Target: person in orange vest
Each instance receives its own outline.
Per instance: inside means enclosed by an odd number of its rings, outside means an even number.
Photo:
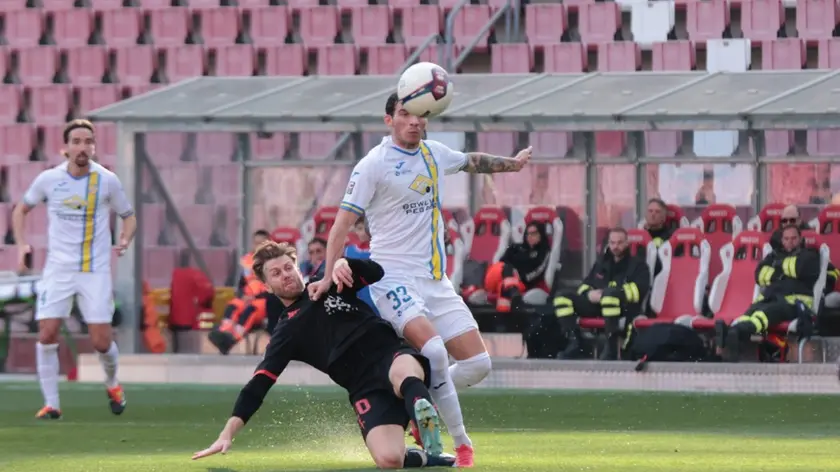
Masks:
[[[253,259],[253,251],[261,244],[270,239],[270,233],[262,229],[254,232],[252,242],[252,252],[244,255],[240,260],[242,271],[239,282],[237,296],[229,302],[225,310],[224,316],[219,325],[213,328],[207,337],[216,346],[223,355],[227,355],[236,344],[256,326],[260,326],[266,317],[266,301],[268,293],[265,286],[255,275],[252,269]],[[274,327],[269,326],[269,331]]]

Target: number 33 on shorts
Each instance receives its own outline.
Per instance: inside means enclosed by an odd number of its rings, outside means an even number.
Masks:
[[[411,304],[413,304],[413,299],[408,293],[406,287],[401,285],[394,288],[386,293],[386,297],[392,304],[392,309],[395,311],[406,308]]]

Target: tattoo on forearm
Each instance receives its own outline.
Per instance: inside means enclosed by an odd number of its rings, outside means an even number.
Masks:
[[[466,153],[467,161],[463,170],[470,173],[490,173],[511,172],[519,170],[518,160],[511,158],[498,156],[477,152]]]

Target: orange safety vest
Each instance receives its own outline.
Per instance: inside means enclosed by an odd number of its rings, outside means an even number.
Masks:
[[[245,285],[244,290],[245,295],[253,297],[259,295],[267,290],[266,286],[259,280],[252,270],[253,262],[253,253],[246,253],[240,260],[240,264],[243,269],[243,277],[245,280]]]

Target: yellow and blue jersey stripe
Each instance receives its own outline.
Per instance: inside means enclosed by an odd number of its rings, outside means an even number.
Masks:
[[[96,220],[101,182],[101,177],[99,173],[95,172],[91,172],[87,178],[87,188],[86,203],[84,211],[83,236],[81,248],[80,272],[93,272],[95,238],[96,232]]]
[[[432,191],[431,256],[429,267],[434,280],[442,280],[445,270],[446,263],[440,237],[441,226],[441,208],[439,190],[439,173],[436,161],[429,148],[422,140],[420,143],[420,150],[432,183],[431,187]]]

